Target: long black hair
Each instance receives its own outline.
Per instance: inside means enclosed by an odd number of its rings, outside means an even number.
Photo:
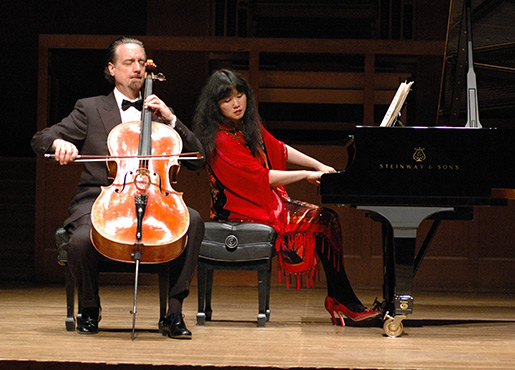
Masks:
[[[208,160],[214,155],[216,144],[215,139],[219,129],[219,125],[223,122],[231,123],[221,112],[218,102],[232,94],[233,89],[245,94],[247,99],[247,105],[240,129],[252,154],[255,156],[258,146],[262,144],[262,138],[260,126],[260,118],[257,109],[253,92],[247,81],[239,74],[228,69],[221,69],[211,74],[206,83],[202,91],[197,105],[193,122],[193,131],[204,147]]]

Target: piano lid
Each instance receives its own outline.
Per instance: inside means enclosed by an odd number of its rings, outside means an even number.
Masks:
[[[470,0],[474,69],[476,76],[478,92],[479,116],[482,125],[486,127],[492,127],[515,128],[515,22],[515,2],[507,0]],[[449,13],[446,52],[440,94],[438,121],[438,125],[464,126],[467,119],[466,100],[467,46],[464,19],[464,6],[467,0],[452,0]]]

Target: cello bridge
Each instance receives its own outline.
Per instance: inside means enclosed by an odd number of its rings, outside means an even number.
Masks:
[[[136,171],[136,175],[134,179],[134,181],[135,187],[144,192],[150,187],[151,183],[150,173],[149,173],[148,169],[144,168],[140,168]]]

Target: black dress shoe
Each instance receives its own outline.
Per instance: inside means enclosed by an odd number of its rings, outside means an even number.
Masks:
[[[173,313],[164,319],[162,331],[163,335],[167,335],[171,338],[176,339],[192,339],[192,333],[187,329],[183,319],[182,313]]]
[[[101,318],[101,310],[98,308],[84,308],[81,314],[77,319],[77,329],[78,333],[87,334],[94,334],[98,333],[98,324]]]

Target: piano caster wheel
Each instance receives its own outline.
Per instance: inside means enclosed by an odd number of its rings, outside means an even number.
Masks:
[[[393,338],[400,336],[403,332],[403,326],[402,322],[406,317],[406,315],[398,315],[394,317],[391,316],[387,314],[385,316],[386,320],[384,321],[383,328],[385,333],[388,337]]]

